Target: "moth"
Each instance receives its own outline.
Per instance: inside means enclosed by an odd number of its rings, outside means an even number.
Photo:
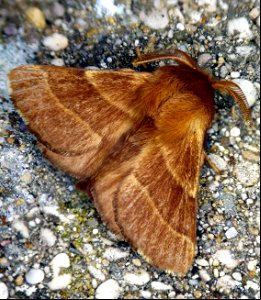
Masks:
[[[196,244],[196,232],[197,194],[200,170],[207,156],[203,147],[206,132],[213,120],[215,111],[214,102],[214,89],[232,95],[242,111],[245,120],[250,121],[250,110],[243,92],[233,81],[218,80],[199,67],[187,53],[179,50],[141,55],[134,62],[135,66],[161,60],[174,60],[176,64],[163,66],[152,72],[138,72],[131,69],[109,70],[86,70],[74,68],[42,65],[26,65],[15,68],[9,74],[10,94],[14,104],[38,139],[40,148],[50,161],[79,180],[78,187],[90,195],[104,222],[118,237],[127,241],[151,264],[161,269],[180,274],[187,273],[194,259]]]

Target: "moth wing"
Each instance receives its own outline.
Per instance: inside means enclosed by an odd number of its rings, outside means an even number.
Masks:
[[[139,86],[145,83],[150,74],[146,73],[138,73],[128,69],[119,71],[84,70],[80,69],[51,66],[25,65],[12,70],[9,75],[10,94],[15,105],[27,122],[31,131],[35,133],[42,148],[48,157],[64,170],[80,178],[89,176],[94,173],[117,142],[128,132],[132,129],[140,115],[135,111],[133,103]]]
[[[199,174],[203,161],[203,148],[204,132],[199,128],[193,128],[190,120],[187,130],[184,130],[182,139],[180,130],[176,128],[175,122],[171,124],[173,132],[178,132],[177,140],[174,135],[172,141],[167,141],[155,126],[153,122],[143,124],[139,130],[123,145],[122,150],[119,154],[107,161],[99,175],[92,179],[92,192],[95,203],[105,221],[113,231],[123,236],[152,264],[162,269],[181,274],[185,274],[191,266],[195,254],[196,234],[196,216],[197,208],[196,197]],[[111,210],[108,216],[108,206]],[[197,126],[197,120],[193,126]]]

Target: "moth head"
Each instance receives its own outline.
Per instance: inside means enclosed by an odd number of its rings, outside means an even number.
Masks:
[[[218,90],[223,93],[227,94],[233,97],[236,102],[239,106],[241,112],[246,123],[251,124],[252,120],[251,113],[246,97],[240,87],[234,82],[230,80],[219,80],[215,79],[212,75],[205,70],[198,66],[194,59],[191,58],[186,52],[176,49],[174,51],[166,52],[157,52],[141,55],[139,54],[137,58],[133,62],[133,66],[138,66],[150,62],[162,60],[174,60],[180,65],[184,65],[199,72],[204,74],[210,83],[214,90]]]

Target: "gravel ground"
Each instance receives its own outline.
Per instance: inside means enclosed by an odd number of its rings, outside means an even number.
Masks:
[[[260,83],[260,45],[259,26],[260,2],[251,0],[161,0],[148,1],[78,0],[51,1],[0,0],[0,299],[15,298],[115,298],[221,299],[260,299],[259,275],[260,241],[259,131],[260,119],[259,99]],[[75,190],[74,180],[52,166],[41,154],[36,145],[36,141],[14,109],[9,99],[6,84],[6,74],[13,67],[27,63],[49,64],[108,69],[131,67],[137,45],[143,51],[176,47],[188,52],[218,77],[236,80],[242,86],[252,107],[253,126],[249,128],[243,123],[238,109],[230,99],[217,95],[217,113],[213,127],[208,131],[207,150],[211,158],[223,171],[223,175],[216,175],[207,165],[203,167],[200,183],[198,222],[198,253],[190,271],[184,278],[162,272],[147,264],[127,243],[118,241],[104,226],[91,202],[85,195]]]

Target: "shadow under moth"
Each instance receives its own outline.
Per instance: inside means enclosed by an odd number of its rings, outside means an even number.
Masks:
[[[196,198],[198,187],[200,170],[207,157],[203,147],[205,135],[214,118],[214,89],[233,95],[246,121],[250,121],[250,110],[243,92],[233,81],[217,80],[200,68],[190,56],[182,51],[176,50],[170,52],[141,55],[134,62],[135,66],[150,62],[167,59],[176,60],[176,65],[163,66],[152,72],[137,72],[131,69],[109,70],[87,70],[65,67],[30,65],[19,66],[9,73],[10,94],[14,104],[26,121],[31,131],[36,135],[41,149],[52,162],[63,170],[79,179],[78,187],[90,194],[104,222],[118,237],[127,241],[145,257],[148,262],[161,269],[181,274],[185,274],[189,270],[195,254],[196,242],[196,221],[197,205]]]

